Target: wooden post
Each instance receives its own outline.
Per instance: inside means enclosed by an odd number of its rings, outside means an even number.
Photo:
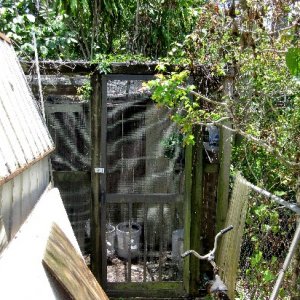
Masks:
[[[242,176],[238,174],[236,177],[226,221],[225,227],[232,225],[234,226],[233,230],[223,236],[219,245],[217,260],[217,264],[220,269],[220,274],[228,288],[228,292],[230,299],[234,299],[236,281],[238,270],[240,255],[242,240],[244,229],[248,204],[248,200],[250,191],[250,187],[245,183]]]
[[[186,147],[185,158],[185,206],[184,243],[184,250],[192,249],[199,252],[201,248],[201,242],[200,238],[201,234],[202,198],[203,182],[203,162],[202,129],[201,127],[197,127],[194,132],[196,143],[196,145]],[[200,261],[194,257],[186,257],[184,263],[184,287],[188,294],[195,295],[198,293],[198,285],[200,273]]]
[[[192,149],[193,149],[192,145],[187,145],[185,149],[185,175],[184,198],[184,251],[189,250],[190,248],[190,237],[191,215],[191,203],[192,181]],[[185,290],[188,294],[190,291],[190,258],[189,256],[184,259],[183,268],[183,282]]]
[[[201,238],[200,240],[202,229],[201,224],[203,212],[202,204],[203,200],[203,148],[202,127],[197,126],[194,132],[196,143],[193,148],[192,177],[191,202],[191,212],[190,219],[191,217],[190,240],[190,245],[193,250],[200,252],[201,246]],[[193,256],[192,255],[190,262],[190,270],[191,274],[190,281],[190,295],[197,295],[199,290],[200,266],[200,260]]]
[[[220,132],[219,153],[219,157],[220,165],[218,178],[217,197],[216,222],[216,233],[224,227],[224,226],[228,209],[229,201],[229,188],[230,170],[232,147],[232,138],[233,134],[227,129],[221,127]],[[233,94],[234,76],[233,70],[232,69],[224,81],[224,94],[231,98]],[[231,124],[228,120],[222,123],[227,127],[231,127]]]
[[[220,231],[224,226],[228,209],[229,201],[229,190],[230,170],[232,147],[232,133],[227,129],[221,127],[220,132],[219,155],[220,164],[218,177],[217,196],[216,221],[216,232]],[[230,121],[223,124],[230,128],[231,126]]]
[[[99,167],[100,163],[100,149],[101,127],[101,78],[100,74],[96,72],[92,76],[91,81],[92,87],[91,110],[91,209],[90,207],[91,214],[90,218],[91,232],[91,269],[94,275],[99,282],[101,281],[101,260],[102,256],[100,236],[100,195],[101,197],[100,188],[100,174],[94,171],[96,167]]]

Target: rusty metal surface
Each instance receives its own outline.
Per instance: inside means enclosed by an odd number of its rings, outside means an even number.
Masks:
[[[42,118],[39,107],[34,99],[26,81],[25,76],[12,46],[0,38],[0,53],[1,61],[0,84],[0,185],[12,178],[49,153],[54,150],[54,144]]]

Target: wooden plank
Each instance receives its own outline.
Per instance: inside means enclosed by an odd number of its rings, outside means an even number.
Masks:
[[[91,172],[87,171],[53,171],[53,178],[55,183],[58,182],[58,183],[63,182],[70,182],[78,184],[84,182],[89,182],[91,179]]]
[[[98,73],[94,73],[91,80],[93,91],[92,89],[91,110],[91,269],[94,275],[99,281],[101,280],[102,262],[102,249],[100,239],[100,221],[99,217],[101,212],[100,209],[100,174],[94,172],[94,169],[100,167],[100,155],[101,121],[101,117],[102,83],[100,75]]]
[[[14,238],[9,243],[1,255],[0,264],[1,299],[42,300],[40,299],[55,300],[64,300],[68,299],[53,279],[46,271],[42,263],[43,258],[53,222],[58,223],[74,247],[80,254],[80,250],[64,207],[58,189],[52,189],[45,192],[36,205]]]
[[[218,178],[217,197],[216,222],[217,220],[216,228],[216,232],[220,231],[224,226],[226,219],[229,203],[229,190],[230,170],[232,147],[232,134],[228,129],[220,128],[220,144],[219,149],[220,161],[220,165]],[[227,127],[231,127],[230,122],[223,122]]]
[[[86,299],[84,300],[95,299],[108,300],[107,296],[87,266],[82,258],[75,249],[64,233],[56,223],[53,223],[43,260],[46,267],[58,281],[67,291],[73,299],[77,300]]]
[[[11,44],[11,42],[10,38],[7,37],[4,33],[0,32],[0,38],[10,44]]]
[[[194,132],[196,143],[193,147],[193,159],[192,180],[191,203],[191,212],[190,219],[191,217],[190,240],[190,248],[200,253],[202,248],[201,233],[203,229],[201,224],[203,217],[203,148],[202,127],[196,127]],[[189,294],[193,295],[197,295],[199,287],[198,288],[200,273],[200,260],[192,255],[190,261],[190,287]]]
[[[159,193],[147,194],[120,194],[114,193],[112,194],[108,194],[106,195],[106,199],[107,203],[143,203],[147,202],[148,204],[155,203],[153,204],[160,203],[173,203],[176,201],[180,201],[180,194],[163,194]]]
[[[217,222],[216,227],[216,231],[221,230],[224,226],[226,219],[228,209],[229,201],[229,184],[230,170],[232,147],[232,140],[233,134],[228,130],[221,127],[220,130],[219,156],[220,162],[220,167],[218,180],[217,195],[217,199],[216,220]],[[233,69],[230,69],[227,75],[224,79],[224,95],[231,98],[233,94],[234,80],[235,73]],[[222,125],[225,125],[230,128],[232,127],[231,121],[223,121]]]
[[[78,74],[87,75],[96,70],[97,64],[93,65],[87,62],[81,61],[71,61],[67,62],[55,61],[40,61],[39,63],[41,72],[47,74]],[[21,60],[20,62],[22,67],[25,74],[30,74],[34,63],[33,61],[29,61]]]
[[[174,298],[187,299],[186,294],[183,290],[183,282],[168,282],[149,282],[137,283],[139,282],[129,283],[122,282],[114,283],[108,283],[107,294],[111,297],[115,297],[118,299],[123,299],[127,298],[133,299],[136,297],[140,300],[144,297],[149,300],[150,299],[176,299]]]
[[[232,225],[234,226],[233,230],[226,234],[221,240],[217,257],[217,264],[221,270],[220,274],[226,284],[228,288],[228,293],[231,299],[234,299],[235,291],[236,280],[238,271],[241,247],[248,205],[248,200],[250,191],[250,187],[244,184],[242,175],[238,174],[236,177],[234,187],[231,198],[230,206],[227,215],[225,227]]]
[[[2,252],[5,247],[6,247],[8,243],[6,231],[4,225],[4,223],[1,216],[0,217],[0,253]]]
[[[192,145],[187,145],[185,151],[185,170],[184,203],[184,251],[189,250],[190,248],[190,238],[191,216],[191,201],[192,179]],[[185,257],[183,264],[183,278],[184,288],[188,294],[189,293],[190,287],[190,257]]]

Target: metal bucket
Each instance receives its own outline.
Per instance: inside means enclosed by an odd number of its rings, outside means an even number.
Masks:
[[[129,258],[129,253],[131,254],[131,258],[134,258],[138,256],[139,252],[141,230],[141,226],[137,223],[131,222],[129,225],[129,222],[123,222],[118,224],[116,228],[117,240],[117,252],[120,257],[127,259]],[[131,223],[131,227],[130,229],[130,225]]]
[[[107,255],[108,257],[112,256],[115,252],[115,237],[116,235],[115,230],[115,226],[114,226],[110,224],[106,224],[106,237]]]

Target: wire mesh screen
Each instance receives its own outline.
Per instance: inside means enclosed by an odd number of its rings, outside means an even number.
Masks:
[[[65,208],[71,224],[78,243],[83,254],[90,254],[90,238],[89,240],[90,232],[90,224],[89,220],[90,216],[90,175],[83,173],[78,173],[68,174],[67,177],[65,173],[57,172],[53,173],[54,178],[54,182],[55,186],[59,189]]]
[[[140,282],[171,281],[182,280],[182,263],[180,257],[183,245],[183,229],[175,230],[175,228],[181,228],[181,220],[178,216],[181,212],[181,203],[179,199],[175,199],[172,203],[157,204],[137,203],[128,204],[128,203],[109,205],[109,212],[107,230],[106,234],[107,244],[108,265],[107,270],[107,278],[109,282]],[[113,211],[118,210],[120,214],[117,218]],[[128,235],[131,227],[130,237]]]
[[[52,137],[55,143],[56,149],[51,158],[53,169],[56,171],[90,171],[90,146],[89,113],[89,103],[85,101],[75,101],[69,98],[63,99],[51,98],[47,100],[46,108],[47,112],[47,124]]]
[[[113,90],[108,95],[108,117],[107,140],[107,193],[171,193],[180,192],[180,186],[179,181],[181,177],[183,158],[182,151],[180,145],[180,135],[174,123],[169,120],[166,111],[159,109],[150,100],[148,94],[143,91],[142,86],[142,81],[134,80],[136,81],[108,81],[108,91]]]
[[[270,199],[266,199],[264,196],[252,191],[250,195],[241,251],[239,277],[237,283],[237,292],[240,299],[269,299],[276,281],[277,276],[283,265],[284,260],[288,253],[294,234],[296,227],[296,214],[288,209],[270,201]],[[294,282],[293,267],[291,266],[286,273],[279,294],[279,299],[292,299],[293,296],[299,296],[299,291],[293,290]]]
[[[180,265],[174,251],[174,243],[181,248],[183,243],[182,220],[182,200],[180,195],[183,190],[183,156],[181,144],[181,136],[175,125],[171,123],[165,110],[158,108],[150,99],[150,95],[143,90],[141,80],[115,80],[108,81],[107,114],[107,164],[106,178],[107,194],[115,194],[113,202],[107,205],[107,221],[108,281],[135,282],[158,281],[171,281],[180,279]],[[176,242],[171,243],[174,236],[176,230],[180,230]],[[109,241],[109,236],[115,235],[113,239]],[[109,228],[114,232],[109,234]]]
[[[85,101],[79,101],[72,97],[59,97],[49,96],[46,105],[47,124],[56,147],[55,151],[51,158],[54,177],[54,185],[59,188],[69,218],[80,247],[83,253],[89,253],[89,235],[90,201],[91,197],[90,178],[90,136],[89,113],[89,102]]]

